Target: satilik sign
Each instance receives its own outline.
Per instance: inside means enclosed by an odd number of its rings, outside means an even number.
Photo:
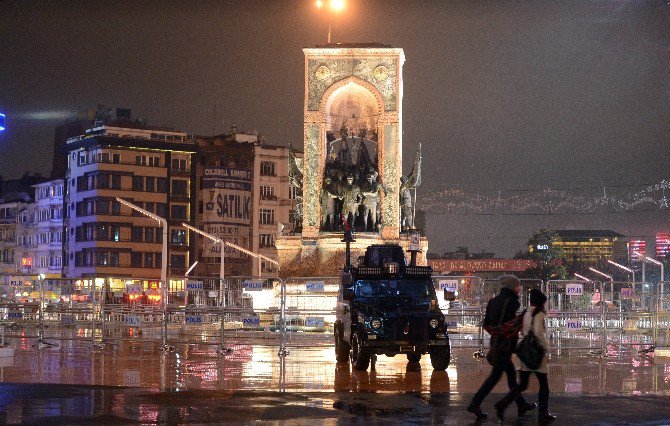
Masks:
[[[202,184],[203,189],[202,194],[204,231],[225,241],[230,242],[245,248],[249,248],[252,201],[252,182],[253,174],[251,170],[234,168],[218,167],[205,168]],[[219,257],[221,248],[220,244],[204,238],[204,257]],[[226,257],[239,258],[245,256],[238,251],[226,248]]]

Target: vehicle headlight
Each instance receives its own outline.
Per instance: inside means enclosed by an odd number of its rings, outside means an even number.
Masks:
[[[379,319],[373,319],[371,322],[371,326],[373,329],[377,329],[381,328],[382,324],[381,320]]]
[[[437,328],[439,324],[439,321],[436,319],[431,319],[429,323],[432,328]]]

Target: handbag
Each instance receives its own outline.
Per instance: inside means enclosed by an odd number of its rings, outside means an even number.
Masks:
[[[519,343],[515,351],[516,356],[530,369],[534,370],[540,367],[544,354],[544,349],[540,344],[533,330],[533,324],[535,317],[533,314],[530,327],[528,332]]]
[[[493,366],[501,365],[510,358],[514,350],[511,338],[507,338],[502,334],[491,335],[490,344],[490,348],[486,356],[487,361]],[[497,328],[500,329],[509,299],[506,299],[499,319]]]

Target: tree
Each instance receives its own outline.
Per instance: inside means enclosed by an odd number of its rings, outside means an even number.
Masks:
[[[554,279],[564,279],[567,274],[566,268],[561,264],[561,260],[564,254],[563,250],[552,243],[559,237],[555,231],[547,229],[541,229],[533,234],[533,235],[528,241],[529,248],[527,256],[528,259],[535,261],[536,265],[535,267],[527,269],[523,275],[527,278],[536,278],[544,281]]]

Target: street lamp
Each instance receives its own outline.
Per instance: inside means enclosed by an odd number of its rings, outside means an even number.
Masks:
[[[339,12],[344,9],[345,5],[345,0],[316,0],[316,7],[320,9],[324,7],[328,9],[328,44],[332,43],[331,42],[331,18],[333,12]]]
[[[207,238],[208,238],[216,243],[220,244],[220,277],[222,284],[225,277],[225,250],[224,250],[226,243],[221,239],[213,235],[192,226],[186,223],[182,223],[182,227],[183,226],[190,230]]]
[[[579,274],[575,273],[574,272],[574,276],[588,282],[593,281],[588,278]]]
[[[607,274],[592,267],[589,267],[588,269],[595,273],[605,277],[609,279],[612,283],[613,280],[613,278],[612,276]]]
[[[644,259],[643,261],[652,263],[657,265],[660,266],[661,271],[660,280],[662,282],[664,282],[664,264],[661,262],[657,260],[642,254],[638,252],[635,252],[637,255]]]
[[[628,272],[632,274],[632,282],[635,282],[635,274],[634,270],[618,263],[611,260],[607,260],[608,263],[619,268]]]

